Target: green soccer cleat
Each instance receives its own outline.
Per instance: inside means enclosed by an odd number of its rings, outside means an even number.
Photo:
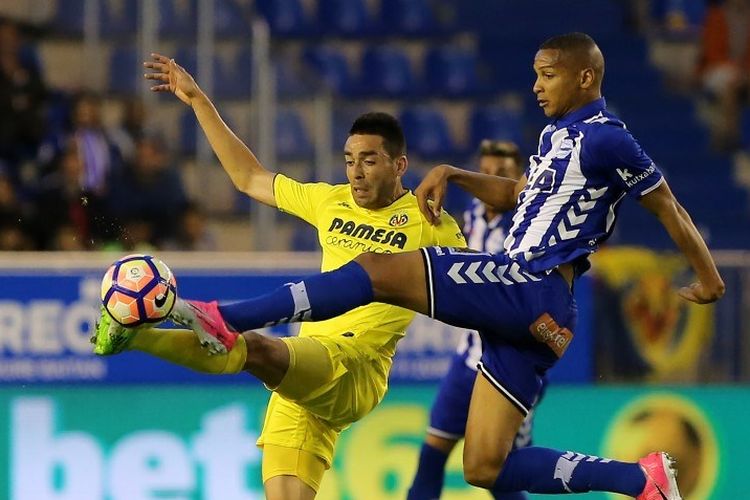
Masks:
[[[103,306],[100,311],[100,316],[95,325],[95,332],[90,339],[91,343],[94,344],[94,353],[103,356],[117,354],[124,350],[130,340],[137,331],[137,328],[127,328],[114,321]]]

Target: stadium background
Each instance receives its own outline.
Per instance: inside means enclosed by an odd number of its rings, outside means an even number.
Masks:
[[[106,266],[124,251],[153,250],[176,270],[180,291],[189,296],[229,300],[256,294],[316,268],[315,235],[300,223],[236,196],[197,130],[191,112],[172,98],[149,95],[140,64],[151,50],[171,54],[192,71],[227,119],[269,167],[302,179],[342,182],[340,151],[351,119],[364,110],[382,109],[400,116],[406,131],[411,167],[407,182],[412,188],[430,165],[448,160],[471,168],[479,138],[513,139],[529,154],[545,121],[530,91],[534,48],[549,35],[574,30],[586,31],[598,41],[606,57],[605,97],[664,171],[715,253],[727,285],[728,295],[712,308],[681,303],[669,289],[690,279],[689,272],[654,219],[629,202],[609,246],[596,256],[593,272],[576,286],[582,321],[575,342],[553,374],[553,384],[537,415],[535,439],[539,444],[631,459],[653,448],[666,448],[681,460],[681,486],[689,499],[742,499],[750,435],[745,424],[750,374],[750,336],[742,315],[750,305],[750,215],[747,201],[749,129],[746,109],[737,108],[736,138],[721,137],[722,113],[701,79],[707,13],[718,4],[696,0],[455,1],[441,0],[103,0],[1,1],[0,13],[20,28],[20,46],[3,30],[0,60],[13,59],[42,84],[43,92],[19,85],[12,90],[32,98],[20,105],[4,94],[0,146],[0,407],[0,499],[260,498],[259,456],[253,445],[263,416],[266,390],[247,377],[203,377],[134,353],[99,360],[89,353],[88,338],[97,310],[98,283]],[[400,346],[389,395],[379,409],[344,434],[333,471],[327,475],[320,499],[402,499],[413,473],[431,399],[459,336],[449,328],[419,317]],[[100,185],[87,185],[86,197],[52,205],[69,151],[85,173],[111,169]],[[462,483],[459,452],[452,459],[444,498],[488,498]],[[96,219],[83,224],[73,207],[102,202]],[[458,215],[467,200],[458,192],[450,192],[448,208]],[[150,167],[157,184],[142,183],[139,174]],[[88,154],[90,145],[104,145],[105,157]],[[87,98],[89,118],[81,118],[76,109]]]

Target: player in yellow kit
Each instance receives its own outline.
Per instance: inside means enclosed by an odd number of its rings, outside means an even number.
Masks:
[[[211,373],[237,373],[244,370],[259,378],[272,392],[258,445],[264,448],[262,471],[266,496],[270,499],[307,499],[315,497],[325,470],[331,466],[336,441],[342,430],[371,411],[383,398],[396,345],[415,313],[396,306],[374,303],[326,321],[304,324],[298,337],[275,339],[252,332],[218,332],[224,343],[211,336],[198,337],[192,331],[165,329],[124,329],[102,313],[95,339],[97,354],[113,354],[125,349],[140,350],[196,370]],[[323,252],[321,271],[334,270],[364,252],[395,253],[430,245],[465,247],[465,241],[455,221],[443,212],[441,224],[432,225],[421,215],[415,196],[402,186],[401,179],[408,167],[404,136],[397,120],[384,112],[361,115],[353,124],[344,148],[348,185],[331,185],[323,183],[304,184],[267,170],[223,122],[213,105],[186,71],[167,57],[156,55],[148,66],[156,71],[148,76],[161,82],[153,90],[174,92],[181,100],[192,107],[217,156],[237,188],[256,200],[297,216],[316,227]],[[231,305],[214,304],[231,326],[233,317],[243,314]],[[203,342],[216,355],[210,356],[200,347]],[[304,304],[299,304],[300,314],[304,314]]]

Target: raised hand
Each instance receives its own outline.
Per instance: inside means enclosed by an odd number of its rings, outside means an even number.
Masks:
[[[154,70],[154,72],[144,74],[144,77],[149,80],[154,80],[161,83],[152,86],[151,90],[155,92],[172,92],[183,102],[192,107],[192,100],[201,94],[201,90],[191,75],[182,67],[175,62],[175,60],[156,53],[151,53],[153,61],[144,62],[144,67]]]
[[[434,225],[439,223],[441,210],[447,187],[448,177],[448,172],[451,167],[447,165],[439,165],[430,170],[416,189],[415,192],[420,210],[428,221]]]

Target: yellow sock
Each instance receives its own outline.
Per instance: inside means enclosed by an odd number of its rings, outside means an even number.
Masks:
[[[247,347],[244,337],[240,335],[232,349],[226,354],[209,355],[207,350],[200,345],[198,338],[192,331],[184,329],[147,328],[139,330],[128,343],[127,349],[142,351],[168,361],[202,373],[219,374],[233,374],[241,372],[247,357]]]

